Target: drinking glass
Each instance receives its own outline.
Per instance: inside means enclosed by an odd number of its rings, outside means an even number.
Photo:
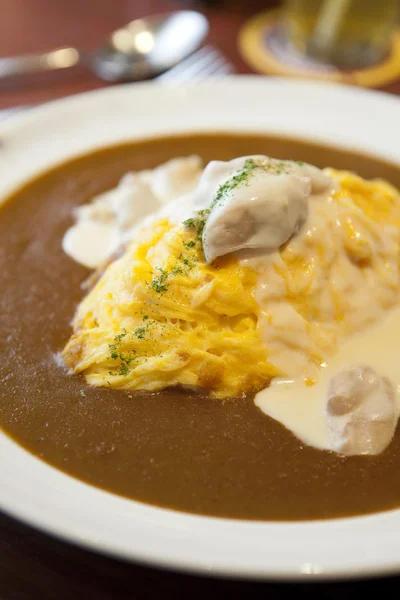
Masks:
[[[381,61],[389,51],[397,23],[399,4],[399,0],[284,0],[284,20],[285,32],[288,42],[298,51],[318,61],[332,64],[345,69],[368,67]]]

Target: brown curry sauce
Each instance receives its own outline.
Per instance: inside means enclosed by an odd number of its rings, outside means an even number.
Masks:
[[[82,377],[68,376],[55,357],[70,336],[70,322],[77,304],[83,295],[81,284],[88,276],[88,271],[68,258],[61,249],[61,237],[72,222],[72,207],[86,202],[95,194],[115,186],[126,171],[153,167],[172,157],[198,153],[207,161],[257,153],[311,162],[317,165],[354,170],[366,178],[381,177],[400,187],[400,169],[376,159],[298,141],[252,135],[205,134],[185,137],[158,139],[111,148],[74,160],[38,178],[16,193],[0,210],[0,422],[3,430],[35,455],[69,474],[110,491],[145,502],[186,511],[226,517],[257,519],[315,519],[365,513],[396,508],[400,505],[400,430],[386,452],[379,456],[346,458],[306,447],[281,425],[261,413],[250,398],[221,401],[174,391],[151,394],[88,387]]]

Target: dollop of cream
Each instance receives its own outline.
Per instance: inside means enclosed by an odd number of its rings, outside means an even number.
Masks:
[[[309,199],[313,192],[332,187],[332,180],[317,168],[307,164],[284,160],[278,160],[258,155],[238,158],[228,162],[214,161],[210,162],[205,169],[195,192],[194,205],[201,210],[206,210],[206,218],[202,236],[204,253],[207,262],[212,262],[215,258],[244,249],[254,249],[270,252],[276,250],[286,242],[297,232],[307,219]]]

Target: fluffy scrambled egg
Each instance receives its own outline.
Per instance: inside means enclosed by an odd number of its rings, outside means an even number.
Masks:
[[[232,397],[266,387],[271,379],[279,375],[313,377],[324,362],[334,352],[340,338],[364,327],[378,318],[382,312],[399,303],[400,209],[400,194],[387,183],[377,180],[368,182],[350,173],[325,170],[339,184],[337,191],[324,201],[311,206],[308,221],[300,232],[264,261],[242,263],[234,256],[219,258],[211,264],[205,264],[200,237],[193,231],[164,219],[157,220],[141,231],[122,256],[111,264],[79,306],[73,322],[74,333],[63,351],[64,362],[76,373],[83,372],[89,384],[139,390],[156,390],[175,385],[202,388],[218,398]]]
[[[261,310],[259,322],[261,335],[268,350],[269,361],[289,378],[303,377],[312,385],[317,378],[320,368],[333,355],[344,338],[364,329],[384,316],[385,312],[400,302],[399,256],[400,252],[400,196],[397,190],[382,180],[366,181],[351,173],[325,169],[328,174],[339,184],[336,192],[322,200],[318,198],[311,204],[307,223],[301,233],[293,238],[268,260],[261,271],[257,297]]]
[[[258,307],[254,297],[256,273],[250,269],[239,265],[234,258],[222,258],[212,265],[204,263],[200,241],[194,232],[187,232],[182,225],[174,226],[166,219],[157,222],[133,243],[122,257],[110,265],[101,279],[79,306],[74,322],[75,333],[64,350],[64,359],[75,372],[84,372],[88,383],[130,389],[156,390],[175,385],[205,388],[217,397],[234,396],[264,386],[277,372],[269,362],[257,330]]]

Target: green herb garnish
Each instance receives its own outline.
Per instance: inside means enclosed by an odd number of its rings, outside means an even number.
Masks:
[[[132,335],[137,337],[139,340],[144,339],[146,331],[146,328],[144,327],[138,327],[133,333]]]
[[[162,293],[166,292],[168,288],[168,284],[166,282],[168,275],[168,274],[165,270],[160,267],[155,268],[161,273],[158,277],[153,277],[152,281],[149,287],[158,293]]]
[[[109,344],[110,359],[115,360],[119,360],[120,364],[118,369],[113,371],[111,370],[109,371],[109,375],[119,375],[126,376],[130,371],[130,364],[137,358],[135,350],[130,350],[128,355],[118,351],[117,344]],[[120,343],[121,339],[127,335],[126,329],[122,331],[124,332],[114,337]]]
[[[204,229],[208,218],[212,210],[223,202],[228,194],[241,185],[244,184],[248,185],[248,181],[257,166],[260,166],[252,159],[247,159],[241,169],[235,172],[235,174],[218,187],[217,191],[211,203],[209,208],[198,211],[195,217],[187,219],[182,223],[185,227],[191,230],[195,230],[196,236],[196,241],[191,241],[183,245],[187,248],[191,248],[198,242],[202,245],[202,238]]]
[[[189,229],[194,229],[195,227],[195,220],[194,218],[190,218],[186,220],[182,223]]]
[[[116,335],[114,339],[115,341],[120,343],[123,338],[127,335],[127,332],[125,328],[124,327],[121,334]]]
[[[216,206],[220,204],[226,198],[227,194],[231,193],[235,189],[241,185],[244,184],[248,185],[248,181],[250,177],[253,173],[256,167],[259,166],[253,159],[247,159],[245,162],[243,167],[239,170],[230,178],[224,183],[220,185],[211,203],[209,211],[210,211]]]

